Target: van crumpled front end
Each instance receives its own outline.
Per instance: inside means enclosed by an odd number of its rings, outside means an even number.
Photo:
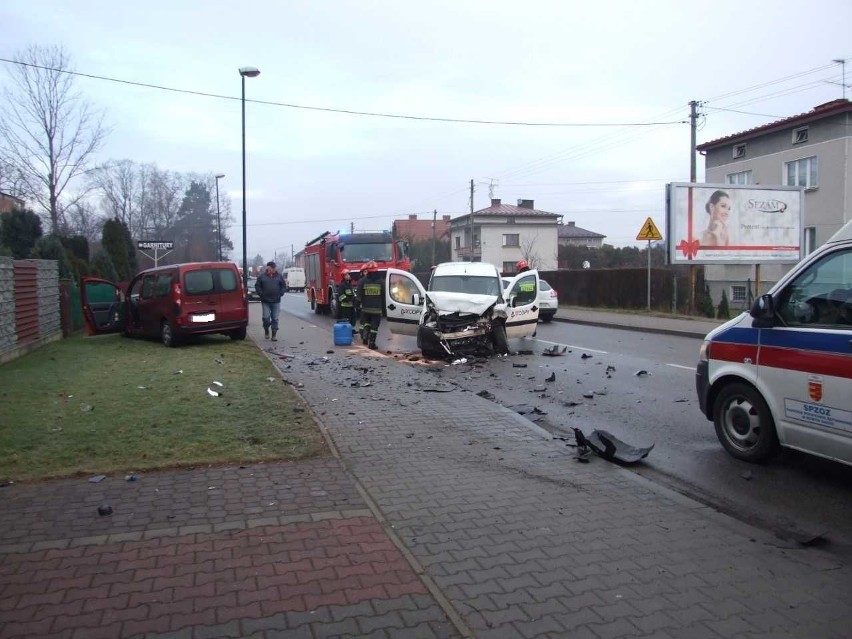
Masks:
[[[505,311],[495,310],[496,300],[492,301],[481,313],[476,313],[439,309],[427,294],[426,313],[418,331],[418,343],[423,353],[428,356],[451,359],[456,357],[473,355],[490,356],[495,353],[495,330],[504,334]]]

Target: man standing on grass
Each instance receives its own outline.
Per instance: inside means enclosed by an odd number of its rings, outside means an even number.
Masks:
[[[280,308],[280,300],[286,289],[286,284],[281,274],[277,272],[275,262],[271,261],[267,263],[265,271],[257,277],[255,285],[256,292],[260,298],[262,309],[262,320],[265,338],[270,338],[270,328],[272,341],[277,341],[278,319]]]

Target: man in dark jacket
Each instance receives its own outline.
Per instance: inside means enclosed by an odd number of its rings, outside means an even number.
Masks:
[[[384,310],[385,298],[385,286],[384,275],[378,271],[378,266],[374,261],[370,261],[362,268],[362,276],[366,271],[366,277],[361,277],[358,284],[357,297],[360,303],[361,315],[361,331],[362,341],[368,344],[369,348],[374,350],[378,348],[376,342],[378,330]]]
[[[277,272],[275,262],[271,261],[267,263],[265,271],[256,278],[255,289],[260,298],[262,309],[262,319],[265,337],[270,338],[270,328],[272,341],[277,341],[278,319],[280,308],[280,300],[286,289],[286,284],[281,274]]]

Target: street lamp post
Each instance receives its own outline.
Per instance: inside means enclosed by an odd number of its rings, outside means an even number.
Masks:
[[[243,67],[238,70],[241,76],[242,92],[241,104],[242,108],[242,217],[243,281],[244,290],[247,290],[247,281],[248,277],[247,262],[247,237],[246,214],[246,162],[245,139],[245,77],[253,78],[258,76],[260,72],[256,67]]]
[[[218,174],[215,176],[216,182],[216,194],[217,216],[217,253],[218,261],[222,261],[221,227],[220,214],[219,184],[219,179],[224,178],[225,174]]]

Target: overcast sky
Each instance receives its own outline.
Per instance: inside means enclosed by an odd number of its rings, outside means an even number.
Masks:
[[[506,203],[533,198],[536,208],[560,214],[618,246],[631,245],[648,215],[664,229],[664,183],[689,178],[689,100],[707,101],[697,138],[699,143],[799,113],[841,96],[841,66],[831,59],[851,59],[851,0],[694,2],[439,0],[412,2],[367,0],[234,2],[180,0],[139,2],[6,0],[0,4],[0,57],[11,58],[29,44],[65,46],[76,72],[234,97],[229,101],[79,77],[76,87],[105,112],[112,130],[99,159],[131,159],[174,171],[227,174],[219,185],[231,197],[238,225],[229,230],[236,247],[241,245],[241,189],[240,66],[256,66],[262,75],[246,81],[247,99],[315,107],[439,118],[584,124],[674,122],[646,127],[510,126],[409,120],[335,113],[247,103],[247,208],[249,257],[291,251],[324,231],[354,227],[359,230],[389,229],[394,218],[466,213],[469,209],[469,180],[476,180],[475,209],[489,205],[489,188]],[[852,82],[852,64],[847,64],[847,83]]]

